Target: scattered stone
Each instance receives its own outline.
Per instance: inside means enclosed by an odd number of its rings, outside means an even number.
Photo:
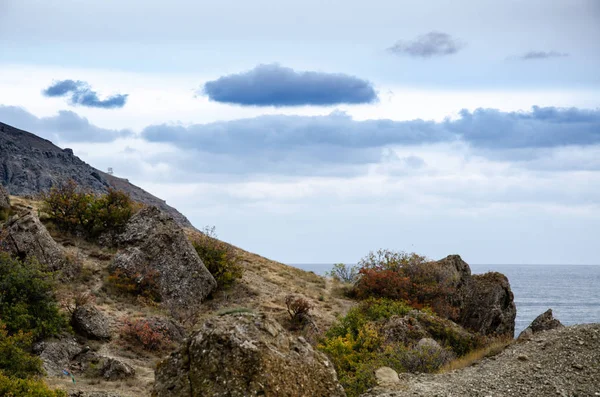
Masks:
[[[114,392],[100,391],[87,391],[78,390],[74,391],[69,391],[68,397],[122,397],[122,395]]]
[[[524,355],[520,355],[516,358],[520,361],[527,361],[529,360],[528,356]]]
[[[157,366],[153,396],[157,397],[184,396],[250,396],[255,395],[276,396],[345,396],[343,389],[338,383],[335,371],[325,355],[313,349],[310,344],[301,341],[284,330],[279,323],[266,316],[247,313],[239,313],[209,319],[203,325],[200,330],[194,333],[180,351],[173,354]]]
[[[87,304],[82,306],[77,307],[73,312],[71,321],[74,329],[81,334],[91,339],[104,340],[110,340],[111,335],[108,317],[96,307],[90,304]]]
[[[104,361],[102,368],[101,367],[100,371],[101,376],[106,380],[111,381],[120,380],[135,377],[135,371],[133,367],[116,359],[109,358]]]
[[[584,368],[584,366],[580,364],[576,363],[572,365],[572,367],[578,370],[583,370]]]
[[[134,215],[127,224],[123,233],[117,237],[117,242],[120,247],[124,247],[115,257],[109,268],[111,272],[120,271],[133,279],[142,280],[151,280],[161,301],[175,313],[192,309],[198,306],[216,287],[216,281],[206,268],[193,247],[185,235],[183,229],[174,221],[172,217],[155,207],[146,207]]]
[[[378,385],[383,386],[401,382],[396,371],[389,367],[381,367],[375,371],[375,374]]]

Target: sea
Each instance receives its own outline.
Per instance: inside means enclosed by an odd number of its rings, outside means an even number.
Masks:
[[[515,299],[517,310],[515,329],[515,337],[523,330],[540,314],[551,308],[555,317],[565,325],[588,323],[600,323],[600,265],[513,265],[470,265],[473,274],[480,274],[490,271],[494,271],[502,273],[508,277]],[[329,264],[297,264],[292,266],[323,275],[333,266]]]

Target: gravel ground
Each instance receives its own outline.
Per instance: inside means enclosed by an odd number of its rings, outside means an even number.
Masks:
[[[485,359],[467,368],[443,374],[422,374],[416,375],[400,374],[400,381],[394,385],[376,388],[362,397],[376,397],[437,396],[441,397],[484,396],[494,397],[507,396],[600,396],[600,324],[588,324],[560,328],[535,334],[528,341],[515,343],[497,356]]]

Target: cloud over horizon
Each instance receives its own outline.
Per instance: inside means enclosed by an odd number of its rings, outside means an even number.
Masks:
[[[461,40],[457,39],[446,33],[434,31],[419,36],[412,40],[400,40],[386,50],[396,55],[405,55],[413,57],[427,58],[451,55],[457,53],[467,45]]]
[[[68,96],[70,105],[79,105],[87,107],[109,109],[121,108],[125,106],[128,96],[127,94],[116,94],[103,100],[99,99],[97,92],[92,90],[89,84],[83,81],[65,80],[57,81],[42,91],[43,95],[49,97],[63,97]]]
[[[377,94],[370,82],[356,77],[338,73],[329,73],[309,71],[296,71],[291,68],[283,67],[277,64],[262,64],[249,71],[220,77],[216,80],[206,82],[199,93],[207,95],[212,101],[247,106],[272,106],[277,107],[310,105],[315,106],[327,106],[341,104],[362,104],[375,102],[378,98]]]
[[[107,129],[99,127],[89,122],[87,118],[82,117],[71,111],[63,110],[59,111],[57,115],[48,117],[41,117],[39,118],[20,107],[0,105],[0,121],[15,127],[35,134],[50,140],[58,140],[64,142],[110,142],[116,139],[132,136],[132,132],[126,129],[118,130]]]
[[[568,53],[564,53],[556,51],[530,51],[526,53],[519,56],[518,58],[522,60],[535,60],[540,59],[559,58],[568,57],[569,55]]]

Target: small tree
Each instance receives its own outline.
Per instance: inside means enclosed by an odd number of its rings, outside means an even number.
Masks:
[[[335,280],[345,283],[353,283],[357,281],[359,276],[358,270],[358,266],[352,266],[341,263],[336,263],[338,264],[334,264],[330,272],[326,274],[331,277]]]

